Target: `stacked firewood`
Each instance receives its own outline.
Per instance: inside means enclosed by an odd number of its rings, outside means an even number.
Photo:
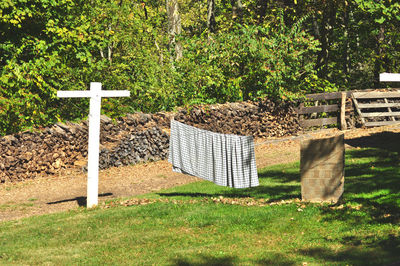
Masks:
[[[271,137],[281,137],[295,134],[299,132],[300,128],[293,103],[283,103],[277,104],[269,99],[265,99],[257,102],[246,102],[207,106],[207,105],[191,107],[190,109],[181,109],[175,117],[175,119],[181,122],[207,130],[226,134],[249,135],[260,138]]]
[[[70,123],[65,124],[59,123],[40,131],[28,131],[6,136],[0,138],[0,183],[19,181],[36,177],[42,175],[51,175],[63,168],[72,167],[80,167],[84,169],[87,163],[88,133],[88,123],[85,121],[80,124]],[[169,125],[169,118],[162,114],[149,115],[138,113],[115,121],[105,116],[101,116],[101,143],[100,168],[130,164],[150,160],[157,160],[167,158],[169,136],[159,128],[151,126],[159,122],[163,125]]]
[[[188,109],[181,109],[174,113],[160,113],[152,114],[136,113],[114,120],[105,116],[101,116],[101,142],[100,169],[149,161],[155,161],[167,158],[169,145],[169,129],[171,118],[207,130],[221,133],[243,135],[251,135],[255,137],[277,137],[296,134],[300,130],[293,104],[276,104],[268,99],[257,102],[247,102],[212,105],[195,106]],[[0,183],[18,181],[33,178],[40,175],[51,175],[64,168],[73,167],[79,167],[85,169],[87,161],[88,121],[78,124],[69,122],[65,124],[59,123],[43,130],[22,132],[14,135],[5,136],[0,138]]]
[[[58,124],[39,132],[24,132],[0,138],[0,182],[13,181],[17,181],[35,177],[42,174],[53,174],[58,170],[68,165],[73,165],[75,161],[86,156],[87,150],[87,127],[71,123],[66,125],[62,124]]]
[[[111,149],[103,148],[100,153],[100,168],[105,169],[111,167],[118,167],[118,166],[135,164],[140,162],[155,161],[166,159],[168,155],[169,143],[169,136],[158,127],[154,127],[143,131],[138,131],[132,132],[125,136],[117,146]]]

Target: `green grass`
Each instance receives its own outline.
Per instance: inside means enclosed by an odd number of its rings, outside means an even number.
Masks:
[[[3,211],[17,210],[22,211],[30,207],[32,207],[35,205],[32,203],[18,203],[18,204],[11,202],[4,204],[0,204],[0,214]]]
[[[260,170],[259,174],[261,185],[256,188],[239,190],[220,187],[207,182],[196,183],[142,196],[146,198],[178,199],[189,202],[181,204],[159,202],[147,205],[88,210],[80,209],[62,213],[0,223],[0,264],[91,264],[184,265],[300,265],[305,261],[310,265],[385,265],[400,261],[400,179],[399,156],[397,151],[380,147],[346,151],[346,171],[345,192],[340,206],[295,203],[266,206],[245,206],[218,204],[200,199],[216,197],[233,198],[241,197],[268,198],[271,203],[300,197],[299,163],[275,166]],[[198,199],[197,203],[188,203],[193,199]]]

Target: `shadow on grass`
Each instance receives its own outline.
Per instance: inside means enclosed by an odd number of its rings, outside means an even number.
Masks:
[[[237,258],[229,256],[220,258],[218,258],[211,256],[202,255],[194,259],[185,259],[181,258],[177,259],[172,262],[173,265],[182,266],[225,266],[240,265]],[[250,265],[297,265],[299,264],[287,258],[283,255],[279,253],[273,254],[272,255],[269,251],[268,258],[261,259],[249,264]]]
[[[382,132],[376,133],[371,135],[352,139],[345,140],[345,143],[353,147],[368,148],[376,148],[390,152],[394,152],[399,153],[400,151],[400,143],[399,141],[400,137],[400,133],[388,132]]]
[[[290,266],[293,265],[302,265],[302,262],[300,261],[288,258],[288,254],[289,256],[292,255],[285,252],[280,253],[268,251],[266,253],[268,257],[261,258],[256,261],[251,265],[286,265]]]
[[[357,239],[358,243],[346,242],[342,244],[347,247],[341,251],[334,250],[324,247],[318,247],[299,250],[299,254],[324,262],[324,264],[336,264],[342,262],[351,263],[351,265],[399,265],[400,261],[399,249],[400,241],[397,239],[386,239],[375,241],[369,245],[369,250],[362,247],[358,247],[361,243],[362,239]]]
[[[357,237],[355,236],[344,238],[340,241],[346,248],[340,251],[334,250],[324,247],[317,247],[299,250],[299,254],[313,258],[324,262],[325,263],[330,263],[334,264],[342,262],[351,263],[351,265],[400,265],[400,256],[399,252],[400,248],[400,240],[394,236],[390,235],[386,238],[377,240],[375,236],[369,236],[370,239],[363,237]]]
[[[49,205],[51,205],[58,204],[68,202],[77,201],[78,205],[81,207],[86,206],[87,204],[87,197],[83,197],[83,196],[81,197],[77,197],[69,199],[62,200],[51,202],[46,203]],[[102,194],[98,194],[98,197],[104,197],[111,196],[114,194],[112,193],[104,193]]]
[[[300,177],[299,168],[300,166],[296,164],[296,165],[290,164],[292,165],[288,166],[296,169],[292,171],[286,171],[285,167],[284,166],[279,170],[262,170],[258,175],[260,179],[272,179],[277,182],[287,183],[294,182],[300,182]]]
[[[227,266],[236,265],[235,262],[237,259],[229,256],[225,257],[218,258],[211,256],[201,255],[203,256],[200,256],[195,259],[189,259],[181,258],[175,259],[172,263],[173,265],[182,266],[201,266],[216,265]]]
[[[384,265],[391,266],[400,265],[400,239],[395,234],[391,234],[383,236],[373,235],[359,235],[355,234],[349,236],[339,237],[335,239],[335,235],[330,238],[324,238],[326,242],[340,243],[342,248],[316,247],[304,248],[297,250],[297,254],[313,259],[324,265],[335,265],[344,263],[347,265]],[[262,264],[266,266],[271,264]],[[297,266],[300,263],[296,263]],[[307,258],[305,260],[307,263]]]
[[[294,184],[288,185],[284,184],[294,181],[294,180],[299,181],[299,175],[298,171],[294,173],[293,172],[287,173],[280,171],[265,171],[259,174],[259,179],[270,179],[276,182],[282,182],[283,184],[279,185],[261,185],[256,187],[243,189],[237,189],[221,188],[221,191],[212,193],[186,192],[178,192],[162,193],[158,193],[159,196],[170,197],[180,196],[191,197],[218,197],[222,196],[228,198],[243,198],[247,197],[260,198],[268,198],[270,202],[290,199],[297,198],[301,198],[300,189],[300,184],[296,185]]]
[[[387,149],[377,147],[359,150],[351,150],[346,153],[353,159],[361,159],[362,162],[348,163],[345,170],[345,187],[343,197],[344,202],[352,202],[360,205],[360,210],[356,211],[349,207],[341,209],[332,210],[328,208],[324,209],[325,219],[340,220],[357,223],[367,220],[370,223],[400,223],[400,188],[399,155],[395,147],[390,147],[380,146]],[[382,137],[386,137],[385,133]],[[363,143],[369,143],[369,139],[368,141]]]
[[[311,261],[328,265],[342,263],[344,262],[348,265],[385,265],[389,266],[400,265],[400,253],[399,255],[400,240],[391,236],[385,239],[376,240],[374,236],[371,236],[371,243],[367,243],[365,238],[354,240],[344,239],[342,244],[346,247],[340,250],[323,247],[304,248],[297,251],[298,254],[305,257],[302,261],[295,260],[288,258],[284,252],[280,253],[276,252],[267,252],[265,257],[249,263],[249,265],[300,265]],[[215,265],[224,266],[239,265],[238,258],[229,256],[223,257],[218,257],[203,255],[192,258],[182,258],[174,259],[170,264],[180,266],[210,266]],[[362,240],[365,246],[360,246]],[[368,247],[366,250],[365,243]]]
[[[298,265],[312,261],[326,265],[332,264],[336,265],[344,262],[348,265],[384,265],[391,266],[400,265],[400,256],[398,250],[400,243],[399,239],[392,238],[377,241],[370,245],[369,244],[370,249],[366,249],[352,243],[343,243],[346,248],[339,251],[337,250],[324,247],[314,247],[305,249],[301,249],[297,251],[298,254],[305,257],[302,261],[291,259],[286,256],[288,254],[266,252],[266,257],[247,263],[250,265]],[[229,256],[223,257],[218,257],[203,255],[192,258],[182,258],[174,259],[170,265],[185,266],[225,266],[240,265],[238,258]]]

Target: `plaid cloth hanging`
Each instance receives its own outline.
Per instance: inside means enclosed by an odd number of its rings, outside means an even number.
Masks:
[[[245,188],[257,186],[259,185],[258,177],[255,159],[254,144],[252,136],[243,136],[222,134],[200,129],[172,120],[171,123],[171,132],[169,154],[168,161],[173,165],[173,171],[191,175],[213,182],[218,185],[236,188]]]

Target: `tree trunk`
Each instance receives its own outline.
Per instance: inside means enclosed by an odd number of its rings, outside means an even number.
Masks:
[[[374,66],[374,86],[375,88],[379,88],[381,85],[379,81],[379,75],[381,71],[382,65],[382,57],[385,53],[383,47],[382,49],[382,45],[385,39],[385,30],[383,25],[381,23],[379,30],[378,36],[376,38],[376,58]]]
[[[349,9],[346,5],[345,7],[344,14],[344,44],[342,56],[343,67],[343,71],[345,75],[345,83],[348,84],[349,80],[350,62],[349,54],[350,48],[349,43],[349,19],[350,13]]]
[[[168,18],[168,28],[169,40],[169,44],[170,52],[173,48],[175,52],[175,60],[179,60],[182,56],[182,47],[180,43],[176,41],[176,35],[182,34],[181,33],[181,22],[177,0],[166,0],[166,7]]]
[[[258,23],[261,24],[264,20],[264,18],[266,14],[268,8],[270,8],[267,0],[257,0],[257,8],[256,10],[259,17],[258,19]]]
[[[242,15],[243,3],[242,5],[241,0],[231,0],[232,10],[232,17],[233,19],[238,21],[241,22]]]
[[[108,60],[111,64],[112,62],[112,57],[114,42],[111,42],[108,46]],[[108,30],[111,31],[112,29],[111,24],[108,25]]]
[[[317,62],[316,66],[319,71],[319,76],[325,78],[327,69],[326,69],[328,54],[328,34],[327,29],[329,26],[328,22],[327,24],[327,19],[325,15],[326,14],[323,14],[321,20],[321,26],[319,29],[319,40],[321,44],[321,49],[319,53],[318,52]]]
[[[216,22],[215,19],[215,0],[207,0],[207,26],[209,33],[215,33]]]
[[[333,29],[336,23],[336,8],[333,2],[330,2],[323,10],[322,19],[321,17],[320,37],[319,41],[321,42],[321,50],[318,56],[317,63],[317,68],[320,68],[319,75],[321,77],[326,78],[329,70],[328,68],[330,56],[330,51],[331,47],[330,43],[332,38]]]

